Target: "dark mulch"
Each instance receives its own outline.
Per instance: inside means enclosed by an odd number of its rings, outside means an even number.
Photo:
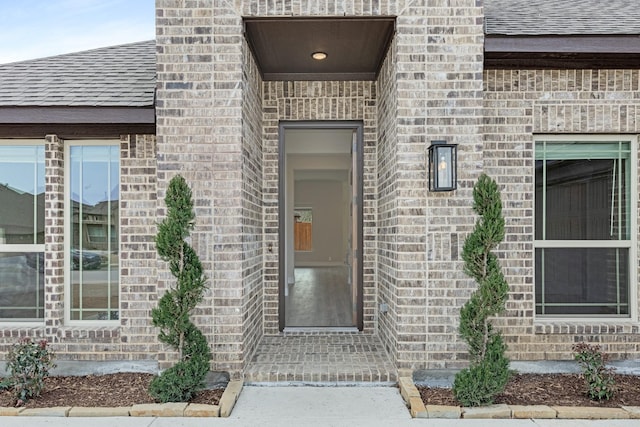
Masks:
[[[581,376],[576,374],[517,374],[512,377],[506,387],[505,392],[496,398],[495,403],[501,403],[515,405],[581,406],[602,407],[640,406],[640,376],[626,375],[615,375],[617,390],[612,400],[592,401],[587,397],[585,383]],[[461,406],[454,397],[451,389],[443,388],[418,387],[424,404]]]
[[[50,377],[45,380],[45,387],[41,395],[34,399],[30,399],[24,406],[28,408],[36,408],[60,406],[85,407],[109,407],[130,406],[135,404],[154,403],[154,399],[148,394],[147,390],[153,375],[138,373],[120,373],[116,374],[62,377]],[[190,403],[218,404],[224,389],[215,389],[213,390],[204,390],[196,395]],[[0,391],[0,407],[7,407],[14,406],[13,395],[8,391]]]

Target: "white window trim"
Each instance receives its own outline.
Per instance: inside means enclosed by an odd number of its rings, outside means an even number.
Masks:
[[[535,324],[548,324],[556,322],[600,325],[605,324],[619,324],[638,323],[638,294],[640,285],[638,281],[638,264],[637,260],[638,244],[638,136],[626,134],[593,135],[577,134],[568,134],[564,135],[552,134],[538,134],[533,137],[533,151],[535,157],[535,144],[539,142],[607,142],[623,141],[630,143],[630,179],[631,185],[629,190],[630,194],[630,240],[608,240],[604,241],[592,240],[534,240],[532,258],[535,258],[535,250],[539,248],[568,248],[573,247],[587,248],[592,247],[603,248],[629,248],[629,317],[611,316],[543,315],[536,314],[535,305],[535,277],[533,281],[534,291],[534,306],[533,315]],[[533,222],[533,236],[536,236],[535,223],[535,209],[534,207]],[[532,165],[532,176],[535,186],[535,160]],[[533,196],[533,205],[535,208],[535,190]],[[535,276],[535,266],[532,272]]]
[[[0,253],[5,252],[29,252],[34,253],[41,252],[45,253],[45,244],[0,244]],[[0,146],[5,146],[9,145],[18,146],[25,146],[42,145],[44,148],[46,141],[43,139],[0,139]],[[23,326],[28,327],[32,327],[38,324],[44,324],[45,320],[44,315],[43,318],[30,320],[26,319],[22,319],[14,321],[6,319],[0,320],[1,325],[14,328]],[[46,153],[45,155],[45,163],[46,161]]]
[[[71,174],[70,149],[75,146],[115,146],[120,147],[120,140],[65,140],[64,145],[64,202],[64,267],[64,302],[65,306],[64,315],[64,321],[65,325],[74,326],[120,326],[120,320],[71,320],[71,257],[67,254],[71,254],[71,222],[72,210],[70,204],[66,202],[70,199],[70,178]],[[121,246],[120,241],[117,241],[119,254],[118,261],[118,275],[119,281],[118,285],[121,291],[120,279],[121,263]],[[119,308],[118,306],[119,318],[121,311],[121,299],[119,296]],[[120,221],[118,224],[118,234],[120,237]],[[120,162],[119,170],[122,170],[121,159],[119,156]]]

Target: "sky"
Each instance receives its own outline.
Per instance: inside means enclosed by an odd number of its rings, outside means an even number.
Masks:
[[[0,63],[6,63],[57,55],[102,47],[155,39],[155,0],[0,0]]]

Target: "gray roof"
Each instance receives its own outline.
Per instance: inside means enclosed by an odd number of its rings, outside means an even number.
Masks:
[[[155,40],[152,40],[38,59],[0,65],[0,106],[42,107],[153,107],[156,81]]]
[[[152,40],[32,60],[0,65],[0,107],[153,107],[156,82],[155,41]],[[640,9],[638,0],[484,0],[485,22],[485,34],[492,35],[532,36],[539,35],[640,35]]]
[[[640,34],[640,2],[636,0],[484,0],[485,22],[485,34],[490,35],[633,35]]]

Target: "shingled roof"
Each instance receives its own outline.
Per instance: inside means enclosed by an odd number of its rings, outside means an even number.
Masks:
[[[640,5],[637,1],[629,0],[484,0],[485,22],[485,34],[490,35],[532,36],[539,35],[640,35]]]
[[[152,40],[38,59],[0,65],[0,107],[153,107],[156,78],[155,41]]]
[[[38,59],[0,65],[0,108],[15,107],[103,107],[153,108],[156,79],[155,41],[151,40]],[[640,35],[640,7],[632,0],[484,0],[485,32],[489,43],[496,37],[564,36],[627,36],[624,48],[618,51],[620,55],[637,55],[636,35]],[[508,47],[488,45],[489,60],[493,52],[507,52],[515,46],[510,39]],[[594,52],[600,55],[619,45],[621,40],[611,40]],[[12,122],[14,116],[3,119],[0,113],[0,123]],[[564,46],[569,38],[561,42],[564,50],[573,48]],[[583,43],[588,46],[594,43],[590,38]],[[537,43],[548,44],[545,40],[540,39]]]

